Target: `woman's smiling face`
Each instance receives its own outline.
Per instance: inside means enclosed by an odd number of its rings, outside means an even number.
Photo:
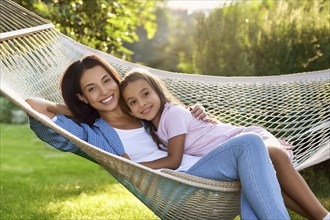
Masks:
[[[110,75],[103,67],[98,65],[89,69],[85,70],[80,80],[80,86],[83,94],[77,94],[78,98],[82,101],[89,104],[99,112],[98,113],[111,111],[117,108],[120,95],[119,88],[118,84],[116,82]]]

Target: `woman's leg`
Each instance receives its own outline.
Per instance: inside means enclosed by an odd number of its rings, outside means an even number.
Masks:
[[[205,156],[186,172],[187,173],[198,176],[211,179],[228,181],[239,180],[241,181],[242,191],[245,197],[241,201],[249,204],[243,204],[242,208],[241,217],[244,219],[255,218],[256,215],[260,219],[289,219],[289,216],[285,207],[278,182],[275,173],[274,169],[263,141],[258,135],[252,134],[243,134],[231,139],[218,147]],[[251,217],[248,213],[255,213],[255,215]],[[249,208],[253,210],[243,210]]]
[[[293,166],[286,153],[282,148],[274,147],[268,147],[269,154],[273,164],[276,171],[277,177],[282,190],[291,200],[291,202],[285,195],[284,198],[288,208],[309,219],[323,219],[328,212],[321,204],[297,170]],[[303,210],[295,209],[296,207],[293,202],[299,207]]]

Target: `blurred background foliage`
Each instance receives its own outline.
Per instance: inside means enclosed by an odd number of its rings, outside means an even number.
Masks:
[[[81,43],[102,51],[124,59],[134,53],[122,44],[127,43],[132,43],[139,40],[136,30],[139,27],[144,27],[147,31],[148,40],[153,37],[157,29],[157,24],[154,22],[156,18],[155,11],[157,8],[156,4],[161,4],[162,1],[138,1],[118,0],[114,1],[110,0],[13,0],[17,3],[29,10],[52,22],[60,32],[68,36]]]
[[[248,1],[230,5],[230,6],[215,10],[208,16],[200,13],[197,17],[197,26],[194,41],[195,46],[193,60],[196,72],[200,72],[205,74],[230,76],[245,75],[270,75],[285,74],[325,69],[329,68],[330,53],[329,16],[329,1],[316,1],[312,0],[308,1],[268,1]]]
[[[268,1],[270,0],[229,2],[221,8],[190,13],[186,10],[176,10],[166,7],[166,0],[158,1],[98,0],[89,1],[85,0],[14,0],[21,5],[54,23],[59,30],[66,35],[84,44],[126,60],[139,63],[154,68],[176,72],[195,73],[210,75],[233,76],[289,74],[294,73],[326,69],[330,68],[330,37],[329,32],[330,10],[330,0],[310,0],[292,1],[288,0]]]

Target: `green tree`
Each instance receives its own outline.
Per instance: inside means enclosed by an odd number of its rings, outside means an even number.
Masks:
[[[155,21],[156,18],[154,14],[157,5],[160,1],[152,1],[104,0],[14,0],[19,4],[53,23],[59,31],[77,41],[89,46],[114,55],[123,59],[128,59],[134,53],[124,46],[124,42],[134,42],[139,40],[138,36],[136,32],[137,27],[142,27],[146,30],[148,38],[152,38],[157,28]]]

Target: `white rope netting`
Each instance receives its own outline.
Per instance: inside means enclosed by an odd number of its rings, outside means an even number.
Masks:
[[[285,140],[294,145],[294,151],[295,157],[293,162],[296,168],[300,169],[329,159],[329,135],[330,97],[329,70],[300,74],[295,74],[291,76],[264,77],[213,77],[171,73],[153,69],[149,69],[154,73],[159,75],[165,82],[169,90],[185,104],[189,104],[198,102],[203,104],[209,113],[213,115],[222,122],[238,125],[258,125],[266,128],[277,137]],[[1,84],[13,89],[24,99],[30,97],[42,97],[57,102],[62,102],[59,86],[60,77],[69,64],[85,55],[97,53],[114,65],[122,74],[137,65],[129,63],[86,47],[61,34],[53,28],[33,34],[9,40],[1,41]],[[317,151],[319,151],[320,156],[315,156]]]

